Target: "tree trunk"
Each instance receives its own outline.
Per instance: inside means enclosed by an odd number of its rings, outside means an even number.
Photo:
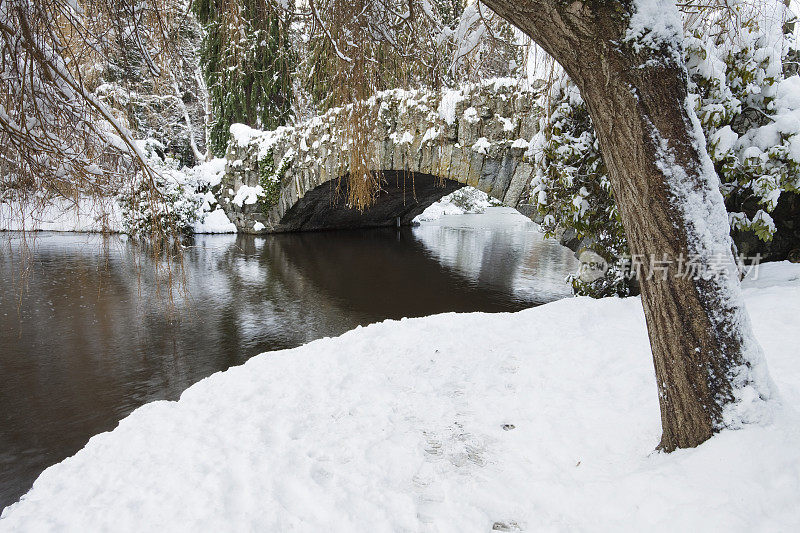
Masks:
[[[663,38],[663,33],[641,33],[626,39],[632,13],[631,1],[483,0],[494,11],[527,34],[560,63],[579,88],[592,118],[635,263],[640,260],[642,299],[653,356],[659,394],[663,433],[659,447],[666,451],[699,445],[721,428],[757,420],[773,388],[741,298],[738,277],[731,275],[706,279],[680,275],[690,258],[700,273],[717,269],[722,262],[732,264],[728,221],[717,179],[687,95],[687,77],[681,57],[680,40]],[[673,6],[663,17],[677,16]]]

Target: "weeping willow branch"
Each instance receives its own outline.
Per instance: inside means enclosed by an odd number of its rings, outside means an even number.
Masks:
[[[150,165],[130,130],[124,113],[108,106],[93,92],[103,71],[117,57],[123,57],[132,50],[143,60],[150,75],[163,74],[170,60],[171,40],[166,28],[174,27],[169,19],[186,12],[186,4],[176,0],[144,0],[134,5],[120,0],[102,0],[85,3],[60,0],[0,0],[0,74],[4,89],[0,96],[0,202],[6,204],[8,217],[23,220],[23,230],[38,228],[25,226],[26,221],[39,219],[55,196],[71,202],[76,211],[82,203],[100,205],[104,230],[108,230],[107,201],[122,190],[140,182],[147,189],[141,200],[150,203],[155,211],[167,211],[169,207],[157,184],[159,175]],[[174,242],[175,229],[163,224],[155,224],[151,236],[154,254],[161,254],[167,242]],[[165,266],[170,284],[176,275],[174,256],[167,253]]]

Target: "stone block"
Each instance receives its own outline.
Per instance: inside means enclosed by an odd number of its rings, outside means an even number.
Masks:
[[[531,181],[535,170],[533,166],[523,161],[518,161],[505,196],[503,200],[507,206],[515,207],[519,201],[523,191]]]

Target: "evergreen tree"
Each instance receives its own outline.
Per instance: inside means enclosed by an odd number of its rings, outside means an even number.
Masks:
[[[262,129],[273,129],[286,123],[291,119],[292,87],[291,77],[297,60],[289,39],[291,16],[273,9],[265,0],[195,0],[192,7],[206,32],[201,51],[201,60],[210,95],[212,115],[209,139],[212,152],[219,156],[224,155],[229,135],[229,128],[232,123],[242,123]]]

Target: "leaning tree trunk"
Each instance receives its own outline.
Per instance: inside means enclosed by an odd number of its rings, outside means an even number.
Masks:
[[[590,111],[634,260],[641,263],[642,299],[656,372],[663,431],[660,448],[667,451],[699,445],[721,429],[757,419],[773,389],[741,299],[738,278],[734,275],[695,279],[694,273],[709,274],[732,263],[728,221],[718,182],[687,93],[687,77],[681,56],[680,20],[674,5],[660,5],[661,31],[648,33],[645,16],[633,20],[644,21],[644,31],[630,30],[636,1],[483,0],[489,7],[523,31],[560,63],[578,87]],[[664,22],[673,17],[672,35],[666,34]]]

